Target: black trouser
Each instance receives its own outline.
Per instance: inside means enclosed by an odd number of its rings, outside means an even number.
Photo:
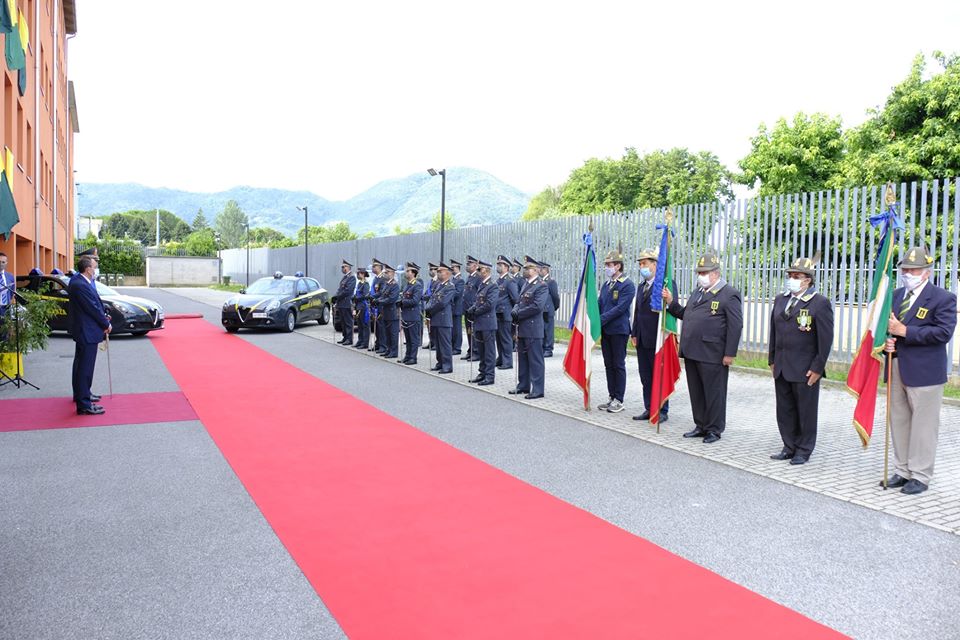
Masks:
[[[382,310],[378,315],[376,325],[376,336],[375,345],[377,351],[384,351],[387,347],[388,332]]]
[[[485,381],[495,381],[496,341],[496,331],[490,330],[472,332],[474,349],[475,348],[479,357],[479,373]]]
[[[626,383],[626,369],[625,365],[626,347],[628,336],[624,334],[610,334],[601,332],[601,349],[606,373],[608,396],[622,402],[624,398]]]
[[[512,329],[513,327],[511,318],[509,314],[503,314],[497,313],[497,353],[496,366],[512,367],[514,346]]]
[[[809,456],[815,448],[817,436],[817,427],[820,380],[811,387],[805,382],[792,382],[785,380],[782,374],[775,379],[776,412],[779,429],[786,451],[798,455]]]
[[[458,314],[453,314],[453,326],[451,330],[451,344],[453,352],[462,352],[463,321],[463,316]]]
[[[381,344],[387,357],[398,357],[398,351],[399,330],[400,326],[398,317],[391,319],[385,319],[382,324],[383,328],[383,335],[381,340]]]
[[[353,343],[353,338],[354,318],[351,308],[338,308],[338,312],[340,317],[341,323],[342,340],[345,342]]]
[[[638,368],[642,386],[642,391],[644,406],[645,410],[652,414],[656,409],[651,407],[651,403],[653,380],[653,370],[656,353],[656,348],[644,348],[638,345],[637,350]],[[660,410],[660,415],[667,416],[669,409],[669,400],[666,400]]]
[[[363,319],[363,315],[361,314],[358,324],[357,339],[356,345],[362,348],[368,348],[369,344],[370,330],[370,322]]]
[[[419,349],[421,345],[422,333],[422,321],[418,319],[410,322],[403,322],[403,331],[406,344],[405,345],[404,360],[409,361],[416,362]]]
[[[725,428],[726,406],[729,368],[719,363],[709,363],[685,359],[685,370],[693,418],[697,428],[707,433],[721,434]]]
[[[518,341],[518,389],[534,395],[544,395],[545,371],[543,353],[543,338],[525,338],[521,337]]]
[[[555,313],[550,313],[548,312],[544,314],[545,319],[544,340],[544,354],[552,354],[554,349],[555,329]],[[552,305],[552,301],[547,304]]]
[[[380,317],[375,308],[371,308],[370,328],[374,338],[374,349],[378,351],[381,347]]]
[[[437,364],[442,371],[452,371],[452,356],[451,331],[449,327],[440,327],[434,329],[432,333],[431,341],[434,345],[437,358]]]

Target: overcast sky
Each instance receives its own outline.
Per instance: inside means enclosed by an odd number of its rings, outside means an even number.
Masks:
[[[384,179],[400,177],[432,167],[468,166],[484,170],[530,193],[560,183],[588,157],[619,156],[627,145],[646,151],[677,146],[714,152],[731,168],[746,153],[758,125],[801,111],[841,115],[846,126],[860,123],[867,107],[879,105],[909,70],[913,55],[938,49],[960,53],[960,2],[705,2],[551,1],[417,2],[369,0],[365,2],[206,0],[83,0],[78,3],[78,34],[69,44],[69,74],[76,85],[81,132],[75,138],[77,182],[132,182],[197,191],[217,191],[240,185],[308,190],[331,199],[346,199]]]

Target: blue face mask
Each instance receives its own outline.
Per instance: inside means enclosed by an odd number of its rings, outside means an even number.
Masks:
[[[641,267],[643,268],[640,268],[640,274],[643,279],[648,279],[652,276],[652,272],[649,268],[645,267]]]

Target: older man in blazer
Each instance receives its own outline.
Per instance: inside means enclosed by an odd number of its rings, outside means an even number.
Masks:
[[[729,368],[737,354],[742,328],[742,306],[741,293],[721,278],[720,263],[716,254],[707,251],[697,261],[698,287],[689,298],[685,306],[681,306],[670,291],[664,289],[662,295],[668,306],[668,312],[683,321],[680,344],[680,356],[684,358],[687,382],[695,428],[683,435],[688,438],[700,437],[708,444],[719,441],[726,425],[726,408]]]
[[[888,332],[892,337],[887,339],[886,350],[893,353],[891,377],[891,430],[894,449],[894,473],[887,481],[887,487],[900,488],[902,493],[913,495],[926,491],[932,479],[940,424],[940,411],[947,374],[947,346],[955,330],[957,321],[957,296],[930,282],[934,260],[923,247],[912,247],[899,265],[903,286],[894,291],[891,316],[888,321]]]
[[[637,260],[641,279],[638,284],[630,335],[632,343],[636,349],[638,367],[642,388],[644,411],[632,419],[646,422],[657,409],[651,406],[654,368],[660,313],[651,309],[651,298],[654,294],[653,287],[658,265],[659,255],[655,249],[643,249]],[[662,424],[668,420],[669,401],[665,401],[659,409],[658,423]],[[676,297],[676,285],[671,281],[671,294]]]
[[[91,392],[91,387],[95,369],[98,345],[111,330],[111,324],[95,287],[94,274],[98,259],[86,254],[79,260],[78,271],[71,279],[68,286],[70,327],[69,332],[75,342],[75,352],[72,374],[73,397],[79,415],[99,415],[105,412],[102,406],[93,403],[101,399]]]

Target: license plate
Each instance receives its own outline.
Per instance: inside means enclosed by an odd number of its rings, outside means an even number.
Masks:
[[[268,316],[269,315],[265,312],[261,312],[257,311],[252,313],[252,317],[255,318],[267,318]]]

